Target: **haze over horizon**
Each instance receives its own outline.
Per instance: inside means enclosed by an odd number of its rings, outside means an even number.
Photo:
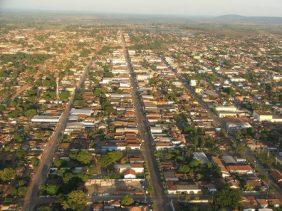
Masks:
[[[79,1],[71,0],[0,0],[0,9],[19,10],[49,10],[72,11],[83,11],[103,13],[113,13],[136,14],[140,14],[149,15],[153,14],[158,15],[169,15],[192,16],[217,16],[229,14],[235,14],[247,16],[271,16],[282,17],[282,5],[281,0],[247,0],[249,1],[241,0],[198,0],[197,2],[188,0],[179,0],[175,1],[167,0],[122,0],[81,0]]]

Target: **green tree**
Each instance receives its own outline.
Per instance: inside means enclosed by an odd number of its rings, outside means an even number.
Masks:
[[[84,210],[87,204],[87,198],[83,191],[72,191],[67,195],[66,199],[62,201],[61,205],[62,205],[64,209],[69,209],[77,211]]]
[[[98,158],[98,163],[101,167],[105,168],[121,159],[123,157],[123,153],[119,151],[115,151],[117,152],[110,152]]]
[[[229,208],[233,209],[238,207],[239,206],[239,202],[241,198],[241,194],[239,190],[235,189],[231,189],[228,185],[226,185],[214,195],[213,202],[213,204],[216,209],[223,208]]]
[[[30,161],[31,161],[32,166],[34,167],[38,166],[39,162],[39,159],[36,157],[32,157]]]
[[[5,182],[7,182],[13,180],[16,176],[16,171],[14,169],[10,168],[6,168],[0,171],[0,179]]]
[[[28,118],[30,118],[36,115],[37,113],[36,109],[30,109],[25,112],[25,116]]]
[[[2,104],[0,104],[0,112],[3,112],[6,108],[6,106]]]
[[[27,187],[23,186],[22,186],[18,188],[17,193],[18,191],[17,195],[20,197],[24,197],[27,191]]]
[[[81,151],[77,153],[72,153],[70,154],[70,158],[79,162],[82,164],[86,165],[90,163],[92,160],[92,154],[89,152],[85,151]]]
[[[190,171],[190,169],[189,165],[181,165],[179,168],[179,172],[186,174],[185,175],[185,177],[187,177],[187,173],[191,172]]]
[[[52,211],[52,208],[50,207],[45,206],[44,207],[40,207],[39,206],[38,211]]]
[[[121,205],[124,206],[129,206],[133,204],[134,203],[134,199],[129,195],[125,195],[121,200]]]
[[[60,94],[60,100],[65,101],[67,101],[69,99],[70,95],[71,94],[67,91],[62,91]]]
[[[56,185],[48,184],[43,187],[45,188],[43,188],[47,195],[56,195],[58,190],[58,186]]]
[[[55,159],[53,162],[54,167],[59,168],[60,168],[63,162],[63,160],[59,159]]]
[[[16,133],[15,133],[13,137],[16,142],[20,142],[24,141],[24,138],[22,134]]]
[[[200,161],[199,161],[195,159],[194,159],[190,161],[189,164],[190,168],[196,168],[200,165]]]
[[[251,191],[255,188],[250,184],[246,184],[244,187],[245,190],[247,191]]]

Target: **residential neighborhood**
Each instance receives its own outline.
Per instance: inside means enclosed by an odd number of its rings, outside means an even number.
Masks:
[[[0,14],[1,27],[0,32],[0,202],[0,210],[131,210],[246,210],[282,210],[282,112],[281,95],[282,85],[281,34],[259,30],[254,32],[225,28],[220,32],[206,28],[185,27],[181,24],[173,26],[165,23],[123,23],[84,16],[37,18],[21,24],[16,18],[7,19]]]

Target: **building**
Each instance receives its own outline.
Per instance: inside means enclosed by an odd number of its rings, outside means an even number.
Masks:
[[[249,165],[230,165],[232,166],[227,166],[227,170],[231,173],[244,174],[252,174],[254,173],[254,169]]]
[[[56,116],[42,115],[38,115],[34,116],[31,120],[32,123],[47,123],[54,124],[59,122],[60,116]]]
[[[273,117],[274,116],[270,113],[269,113],[262,111],[255,110],[253,113],[254,118],[258,121],[262,122],[263,121],[267,121],[271,122]]]
[[[136,179],[136,173],[133,169],[129,169],[125,171],[124,174],[124,179]]]
[[[184,194],[182,193],[191,194],[200,194],[202,190],[201,189],[197,184],[182,183],[178,182],[180,183],[174,183],[166,185],[168,186],[167,188],[168,194]]]

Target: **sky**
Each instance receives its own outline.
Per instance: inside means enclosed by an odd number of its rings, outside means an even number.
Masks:
[[[0,0],[0,8],[3,9],[37,10],[53,10],[76,11],[87,11],[103,13],[114,13],[137,14],[173,15],[186,16],[214,16],[230,14],[235,14],[249,16],[271,16],[282,17],[282,0]]]

